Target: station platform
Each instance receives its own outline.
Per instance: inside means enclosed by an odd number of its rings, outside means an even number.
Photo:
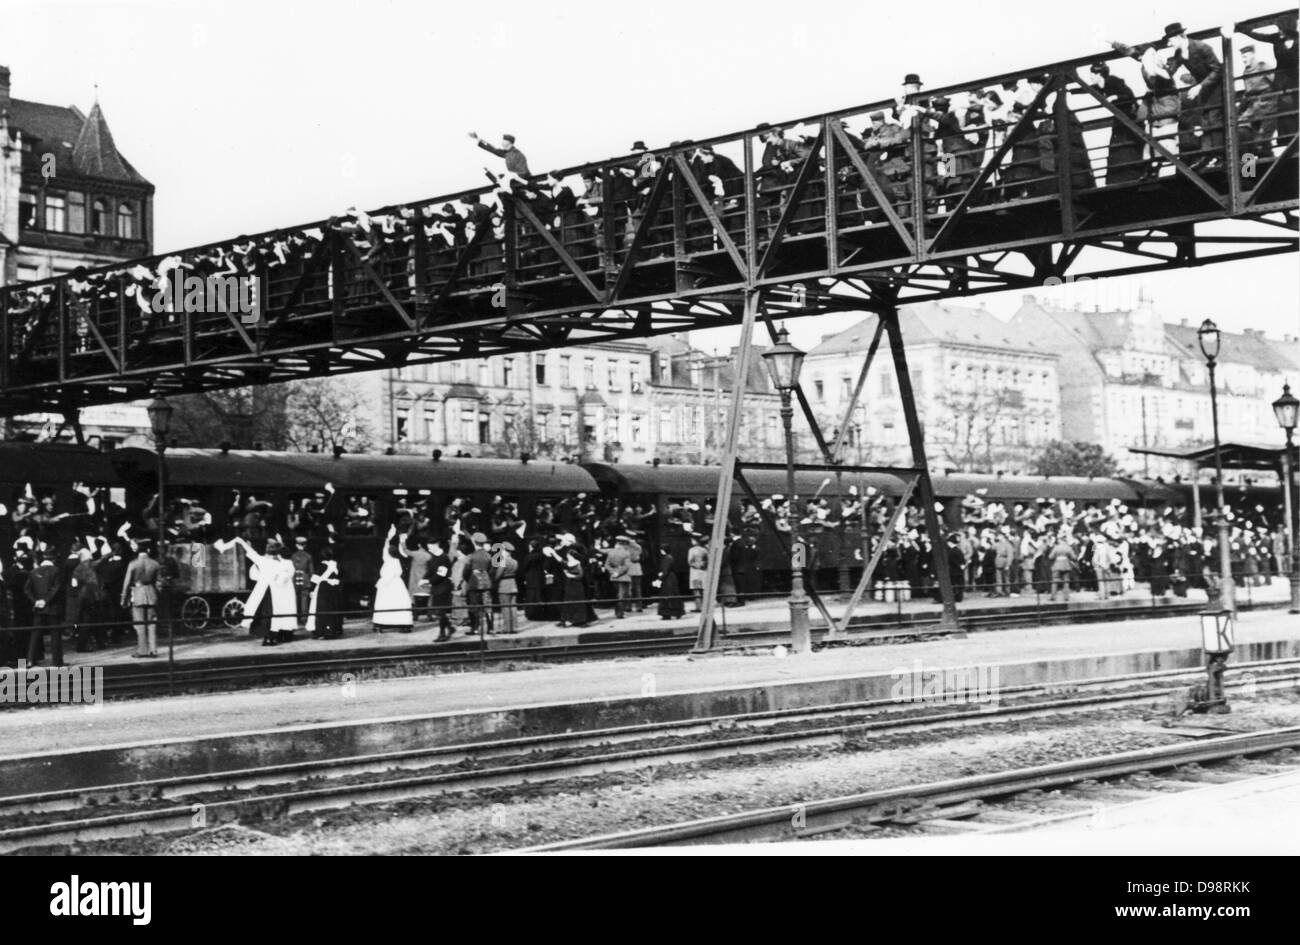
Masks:
[[[262,648],[260,639],[238,629],[177,634],[174,639],[174,657],[178,665],[189,663],[217,664],[232,660],[283,658],[306,659],[375,654],[390,649],[437,649],[475,651],[485,648],[497,656],[538,647],[574,646],[605,641],[670,637],[695,639],[699,616],[689,611],[677,620],[662,620],[653,606],[616,620],[611,609],[597,609],[598,619],[584,628],[560,627],[557,623],[520,620],[518,634],[471,635],[467,628],[459,628],[451,641],[437,645],[437,623],[418,622],[409,634],[390,629],[375,634],[369,621],[349,620],[341,639],[317,640],[300,631],[292,643],[276,648]],[[1156,614],[1162,606],[1204,603],[1204,593],[1193,591],[1187,599],[1170,596],[1154,601],[1143,584],[1135,589],[1102,602],[1090,592],[1074,592],[1069,601],[1052,602],[1047,595],[991,598],[981,593],[970,595],[958,605],[959,615],[991,617],[995,613],[1022,615],[1040,613],[1058,620],[1075,611],[1122,610],[1150,607]],[[939,619],[940,607],[930,599],[887,602],[864,599],[855,612],[854,627],[869,632],[896,633],[914,622]],[[718,627],[724,635],[754,631],[787,632],[789,628],[787,597],[778,595],[716,610]],[[158,660],[135,659],[133,639],[102,650],[79,653],[65,643],[65,664],[150,666],[166,663],[167,641],[165,634],[160,637]],[[1289,585],[1276,579],[1272,584],[1237,590],[1241,609],[1277,606],[1289,600]],[[848,596],[827,592],[823,598],[833,618],[840,618]],[[810,607],[810,625],[814,631],[826,628],[818,609]]]
[[[0,714],[0,782],[32,786],[73,773],[91,780],[111,767],[111,777],[134,781],[188,759],[214,770],[231,770],[264,757],[347,755],[678,719],[891,697],[891,686],[901,675],[950,667],[998,667],[1002,687],[1203,666],[1199,621],[1193,614],[1176,617],[1009,629],[954,638],[827,649],[792,657],[775,648],[702,657],[662,656],[568,663],[513,664],[509,671],[465,672],[373,680],[352,678],[310,685],[73,705],[13,708]],[[1241,612],[1237,629],[1237,649],[1229,664],[1300,655],[1300,618],[1281,609]],[[123,779],[121,765],[134,772]]]

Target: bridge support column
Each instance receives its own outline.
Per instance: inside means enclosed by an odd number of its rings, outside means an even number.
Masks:
[[[958,621],[954,590],[948,567],[947,548],[940,529],[926,451],[902,338],[897,307],[891,305],[881,311],[880,317],[885,326],[897,380],[899,394],[911,447],[912,463],[917,471],[917,486],[926,530],[932,549],[932,564],[940,593],[942,607],[941,628],[957,629]]]
[[[719,473],[718,489],[714,505],[714,519],[708,547],[708,566],[702,600],[699,627],[695,652],[707,652],[716,646],[717,635],[714,617],[734,482],[740,428],[744,410],[744,398],[752,360],[753,329],[761,299],[760,290],[746,290],[740,340],[736,356],[733,388]]]

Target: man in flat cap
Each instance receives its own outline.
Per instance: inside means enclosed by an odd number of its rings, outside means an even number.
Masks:
[[[507,171],[522,178],[528,178],[532,176],[525,156],[515,145],[516,138],[510,134],[503,134],[501,147],[494,146],[480,139],[476,132],[471,131],[468,136],[475,141],[479,147],[504,159]]]

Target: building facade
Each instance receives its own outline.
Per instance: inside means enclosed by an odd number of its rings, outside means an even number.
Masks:
[[[737,376],[735,348],[725,354],[708,354],[692,347],[685,335],[674,334],[646,339],[653,352],[651,382],[654,429],[655,456],[665,463],[720,464]],[[741,445],[738,457],[743,462],[785,462],[785,450],[779,394],[773,389],[761,356],[763,349],[755,345],[746,384],[738,441]],[[796,415],[793,426],[797,453],[804,459],[813,442],[801,416]]]
[[[579,347],[414,366],[355,376],[354,381],[364,389],[364,419],[378,445],[406,453],[441,450],[449,456],[462,452],[478,457],[529,455],[577,461],[642,462],[653,457],[649,384],[652,352],[642,343],[611,342]]]
[[[1116,311],[1087,311],[1059,308],[1028,294],[1011,322],[1017,333],[1031,335],[1059,354],[1063,439],[1097,443],[1114,456],[1124,472],[1147,476],[1164,476],[1187,472],[1174,461],[1133,453],[1130,448],[1172,449],[1204,445],[1214,439],[1207,367],[1197,339],[1197,324],[1165,322],[1146,293],[1140,293],[1135,308]],[[1279,437],[1271,406],[1286,381],[1300,378],[1295,339],[1274,340],[1253,329],[1242,333],[1223,332],[1217,370],[1221,435],[1227,440],[1276,445]]]
[[[59,106],[12,98],[9,69],[0,65],[0,276],[5,284],[38,280],[69,273],[80,267],[100,266],[152,254],[154,186],[119,152],[98,101],[87,115],[75,106]],[[107,446],[147,443],[149,425],[142,405],[86,408],[79,419],[87,441]],[[41,414],[17,418],[8,427],[13,437],[72,439],[73,431],[63,418]]]
[[[921,303],[900,308],[900,327],[907,353],[909,372],[931,466],[971,472],[1026,472],[1045,444],[1060,436],[1060,399],[1057,382],[1058,356],[1029,335],[1021,335],[987,310],[940,303]],[[883,339],[849,423],[844,442],[846,461],[859,465],[911,465],[911,448],[887,339]],[[828,437],[838,433],[878,322],[874,314],[846,330],[825,336],[808,354],[803,371],[803,387]]]

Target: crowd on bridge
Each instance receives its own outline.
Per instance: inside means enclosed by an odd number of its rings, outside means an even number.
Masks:
[[[653,606],[663,620],[701,609],[711,554],[721,556],[717,602],[731,607],[784,596],[790,570],[780,540],[795,528],[808,550],[806,580],[814,591],[857,580],[868,560],[879,558],[870,586],[876,600],[932,599],[938,595],[935,561],[919,506],[911,502],[889,531],[895,499],[850,487],[838,496],[789,497],[778,494],[736,504],[719,546],[712,543],[715,518],[712,502],[677,499],[662,508],[586,493],[538,504],[524,517],[515,502],[497,495],[483,510],[469,498],[452,498],[436,517],[425,504],[400,501],[385,534],[368,518],[364,504],[349,504],[341,537],[323,513],[323,493],[287,512],[252,494],[239,496],[222,516],[177,499],[160,515],[156,498],[134,517],[100,493],[79,486],[63,508],[52,495],[25,495],[0,512],[0,653],[6,662],[43,660],[46,637],[58,663],[66,629],[79,650],[97,649],[135,630],[138,657],[157,655],[157,626],[178,618],[178,601],[158,592],[179,578],[178,557],[208,546],[221,556],[239,545],[250,568],[243,627],[273,646],[304,632],[325,638],[342,637],[345,617],[370,615],[374,629],[410,631],[425,621],[437,626],[439,641],[461,633],[515,633],[525,626],[553,623],[582,629],[597,620],[597,608],[611,608],[615,620]],[[961,503],[959,523],[950,514],[941,555],[958,600],[968,595],[1069,599],[1072,590],[1105,599],[1139,589],[1157,598],[1184,597],[1193,589],[1217,598],[1221,576],[1214,528],[1196,529],[1186,508],[1045,500],[1007,505],[971,494]],[[1290,567],[1278,511],[1238,504],[1229,511],[1233,578],[1241,585],[1265,584]],[[374,550],[365,615],[345,610],[337,550],[343,538],[364,536]],[[161,526],[168,552],[159,556],[154,540]]]
[[[416,284],[417,242],[433,277],[501,272],[506,197],[531,226],[520,229],[521,265],[543,257],[558,275],[561,262],[548,254],[543,230],[575,257],[597,259],[604,269],[612,265],[611,253],[634,243],[665,165],[679,160],[713,219],[688,200],[687,220],[694,237],[718,245],[717,225],[736,235],[741,228],[746,187],[735,142],[715,145],[676,141],[657,151],[636,140],[629,156],[572,174],[534,175],[513,134],[492,145],[470,133],[479,146],[503,159],[505,169],[487,172],[494,189],[423,207],[408,206],[371,213],[352,207],[321,225],[234,240],[222,245],[116,267],[74,271],[67,283],[69,302],[81,313],[71,345],[78,352],[92,349],[97,340],[86,324],[102,312],[115,325],[119,299],[136,308],[127,348],[179,327],[178,314],[171,310],[172,284],[181,269],[201,279],[283,273],[290,287],[332,232],[344,235],[355,251],[349,293],[377,295],[379,285],[407,291]],[[929,212],[953,208],[984,169],[987,173],[982,201],[1006,200],[1055,194],[1061,185],[1055,122],[1067,122],[1069,176],[1075,188],[1123,183],[1174,170],[1160,150],[1202,173],[1224,164],[1223,63],[1215,49],[1173,22],[1157,41],[1111,44],[1122,57],[1090,65],[1079,78],[1114,110],[1099,112],[1108,132],[1105,159],[1092,162],[1077,108],[1055,109],[1054,75],[1045,73],[947,95],[928,95],[918,74],[908,74],[892,106],[869,111],[860,129],[846,118],[839,123],[854,156],[837,167],[840,213],[858,213],[865,222],[883,222],[889,204],[906,217],[916,175],[913,132],[919,129],[924,200]],[[1234,97],[1240,152],[1266,158],[1289,141],[1297,128],[1297,22],[1294,13],[1266,26],[1245,29]],[[820,124],[758,127],[754,194],[759,220],[772,231],[822,130]],[[8,307],[15,324],[14,351],[29,351],[48,324],[43,312],[56,296],[53,284],[12,292]],[[792,225],[796,231],[819,216],[814,203]],[[1258,54],[1268,46],[1272,61]],[[814,194],[822,175],[813,174]]]

